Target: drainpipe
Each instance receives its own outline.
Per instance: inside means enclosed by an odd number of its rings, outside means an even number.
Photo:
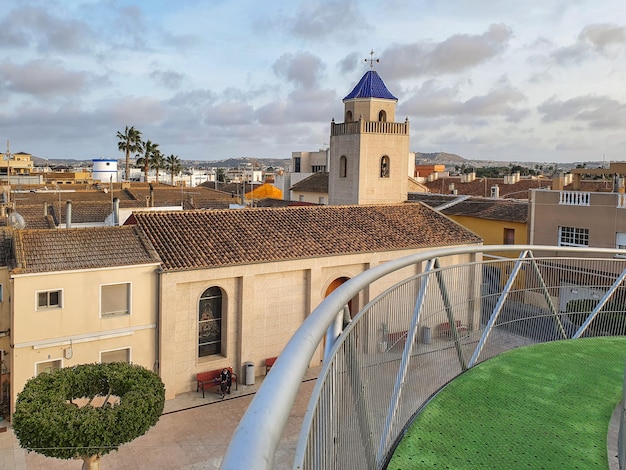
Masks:
[[[72,218],[72,204],[70,200],[69,199],[66,203],[66,228],[71,228]]]
[[[163,275],[163,271],[161,267],[158,267],[156,270],[157,281],[156,279],[157,287],[156,315],[155,342],[155,361],[153,369],[155,373],[161,377],[160,364],[160,334],[161,312],[161,286],[162,282],[161,278]]]

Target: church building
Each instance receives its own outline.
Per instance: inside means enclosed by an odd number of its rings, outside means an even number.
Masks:
[[[413,168],[415,162],[409,162],[409,123],[407,118],[404,122],[395,122],[397,99],[387,88],[378,73],[372,69],[365,73],[353,90],[344,99],[344,123],[331,122],[330,143],[329,205],[358,204],[391,204],[407,201],[409,165]]]

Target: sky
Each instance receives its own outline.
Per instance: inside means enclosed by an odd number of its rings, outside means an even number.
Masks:
[[[316,151],[329,145],[330,121],[343,122],[343,99],[370,67],[369,57],[380,60],[372,64],[398,102],[395,121],[411,121],[411,152],[451,152],[468,159],[541,162],[626,161],[626,3],[622,0],[422,0],[329,0],[325,1],[179,0],[2,0],[0,15],[0,152],[5,152],[7,139],[12,153],[25,152],[47,159],[123,158],[116,134],[132,125],[166,155],[174,154],[185,160],[217,160],[229,158],[290,158],[293,151]]]

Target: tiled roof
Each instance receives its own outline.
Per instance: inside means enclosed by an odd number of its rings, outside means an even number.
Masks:
[[[324,193],[328,193],[329,172],[318,172],[294,184],[290,189],[291,191],[306,192]]]
[[[304,206],[315,206],[319,204],[317,204],[308,202],[292,201],[280,199],[266,198],[261,199],[254,201],[254,207],[263,207],[267,208],[274,207]]]
[[[267,209],[263,208],[219,211],[191,211],[151,213],[135,213],[136,221],[146,234],[161,258],[164,270],[197,269],[339,255],[465,244],[482,243],[481,239],[456,223],[421,204],[399,204],[395,205],[314,206]]]
[[[123,226],[119,227],[107,227],[37,230],[15,230],[15,245],[16,267],[12,272],[16,274],[66,271],[70,270],[103,268],[158,263],[159,259],[155,251],[136,226]]]
[[[20,214],[24,219],[26,223],[26,228],[31,229],[46,229],[55,227],[54,221],[51,215],[45,215],[43,205],[21,205],[16,212]]]
[[[458,195],[465,195],[485,197],[491,197],[491,186],[498,185],[499,189],[500,197],[506,198],[523,199],[528,199],[528,193],[529,189],[550,188],[553,183],[551,179],[521,179],[517,182],[512,184],[504,184],[504,178],[477,178],[473,181],[465,183],[461,181],[461,177],[446,177],[424,183],[431,193],[447,194],[451,194],[450,185],[453,184]]]
[[[371,70],[366,72],[354,88],[343,100],[346,100],[358,98],[379,98],[393,100],[397,101],[397,98],[391,94],[376,71]]]
[[[72,223],[103,223],[112,212],[112,203],[109,201],[72,201],[71,207]],[[53,216],[56,224],[65,224],[67,221],[67,203],[61,203],[60,208],[58,203],[49,204],[49,210]]]
[[[449,216],[466,216],[492,220],[526,223],[528,215],[528,202],[511,199],[496,199],[475,197],[471,197],[442,209],[442,213]],[[457,196],[432,195],[423,193],[413,193],[408,196],[411,201],[418,201],[423,202],[436,209],[440,206],[450,203],[460,198]]]
[[[7,266],[12,256],[12,246],[14,229],[7,227],[0,227],[0,266]]]

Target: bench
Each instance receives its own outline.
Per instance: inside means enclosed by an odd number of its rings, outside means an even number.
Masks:
[[[205,390],[215,386],[217,386],[219,391],[220,379],[221,373],[224,368],[222,368],[215,370],[206,372],[198,373],[196,377],[197,381],[197,393],[201,388],[203,399],[205,396]],[[231,374],[232,382],[238,391],[237,380],[237,376],[233,371],[231,367],[227,367]]]
[[[266,372],[266,376],[274,364],[277,358],[278,357],[272,357],[270,358],[266,358],[265,360]]]
[[[452,333],[452,329],[449,322],[445,322],[438,325],[439,336],[442,337],[452,338],[453,334]],[[462,325],[460,320],[455,320],[455,326],[456,330],[459,335],[464,335],[468,333],[468,326]]]
[[[387,334],[387,348],[390,349],[401,342],[402,342],[403,345],[406,340],[407,336],[407,330],[403,330],[403,331],[394,332],[390,333]]]

